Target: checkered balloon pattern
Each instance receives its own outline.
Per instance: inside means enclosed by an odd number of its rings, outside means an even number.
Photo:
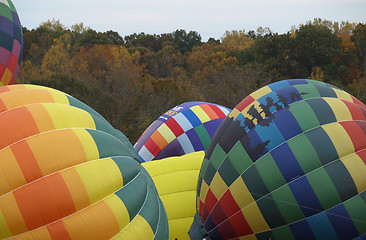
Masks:
[[[165,158],[175,156],[179,156],[198,151],[207,150],[208,147],[211,140],[219,126],[230,111],[228,108],[215,104],[203,102],[187,102],[173,108],[168,111],[152,124],[149,127],[142,135],[136,143],[134,147],[138,153],[141,160],[143,162]]]
[[[13,84],[18,72],[21,60],[22,53],[23,47],[23,36],[21,24],[16,10],[11,0],[0,0],[0,86],[6,85]]]
[[[306,79],[282,80],[262,88],[251,94],[236,106],[220,126],[207,151],[200,172],[197,188],[197,213],[190,231],[191,238],[196,225],[203,233],[201,237],[206,236],[210,239],[366,239],[366,109],[365,105],[341,89],[325,83]]]

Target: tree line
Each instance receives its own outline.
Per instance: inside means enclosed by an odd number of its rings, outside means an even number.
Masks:
[[[36,84],[52,87],[70,94],[91,106],[104,116],[115,127],[119,129],[134,143],[147,127],[168,109],[187,101],[205,101],[219,104],[232,108],[247,95],[265,85],[282,79],[299,78],[307,78],[319,80],[341,87],[362,101],[366,103],[366,23],[335,22],[319,19],[315,19],[297,27],[293,27],[285,34],[274,33],[268,28],[260,27],[254,31],[228,31],[219,39],[210,38],[205,43],[198,32],[179,29],[171,33],[157,34],[136,33],[122,37],[116,31],[98,32],[79,23],[68,28],[57,20],[48,20],[35,29],[29,30],[23,27],[24,46],[22,62],[16,82]]]

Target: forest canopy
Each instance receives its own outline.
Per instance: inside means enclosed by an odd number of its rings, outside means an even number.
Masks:
[[[198,32],[179,29],[171,33],[156,34],[136,33],[122,37],[116,31],[98,32],[79,23],[68,28],[59,21],[53,19],[43,23],[36,29],[29,30],[23,27],[24,47],[22,62],[16,82],[44,85],[61,90],[85,102],[99,112],[115,127],[123,131],[133,144],[147,127],[166,111],[175,106],[188,101],[205,101],[223,105],[232,109],[246,96],[264,85],[284,79],[299,78],[307,78],[323,81],[340,87],[366,103],[366,23],[333,22],[326,20],[316,19],[292,28],[285,34],[274,33],[268,28],[260,27],[256,30],[238,30],[228,31],[219,39],[210,38],[205,43]]]

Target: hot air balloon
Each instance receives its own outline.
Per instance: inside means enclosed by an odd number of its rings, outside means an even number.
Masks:
[[[16,10],[11,0],[2,0],[0,3],[0,86],[11,84],[13,84],[18,72],[21,60],[22,53],[23,47],[23,36],[22,29],[18,15]]]
[[[48,88],[33,86],[13,86],[0,87],[0,239],[134,239],[168,239],[168,226],[166,212],[151,178],[139,162],[139,158],[130,143],[126,143],[126,137],[111,126],[92,109],[69,95]]]
[[[216,130],[226,116],[231,111],[227,108],[216,104],[201,102],[187,102],[173,108],[168,111],[157,120],[149,126],[136,143],[134,147],[138,153],[141,160],[143,162],[170,157],[175,156],[180,156],[189,153],[199,151],[206,150]]]
[[[276,82],[254,92],[237,105],[224,121],[213,138],[205,156],[200,173],[197,188],[197,213],[190,230],[191,239],[280,239],[364,239],[366,231],[366,120],[366,110],[365,105],[347,93],[331,85],[311,80],[296,79]]]
[[[161,200],[163,203],[167,213],[169,228],[169,239],[173,240],[178,239],[189,239],[188,232],[190,226],[193,220],[196,211],[195,204],[196,191],[198,176],[204,156],[204,151],[199,151],[176,157],[165,158],[155,161],[144,162],[142,165],[150,175],[154,182]]]
[[[57,90],[50,88],[42,86],[33,85],[25,84],[20,84],[16,85],[4,86],[0,88],[0,113],[4,111],[19,107],[20,106],[39,103],[56,103],[71,106],[85,111],[90,114],[90,117],[94,123],[95,127],[100,130],[104,131],[120,139],[124,144],[129,145],[132,149],[132,145],[125,135],[118,130],[114,129],[109,122],[104,119],[101,115],[89,106],[75,98],[67,94]],[[81,118],[82,121],[88,121],[84,118]],[[75,121],[72,120],[74,125]]]

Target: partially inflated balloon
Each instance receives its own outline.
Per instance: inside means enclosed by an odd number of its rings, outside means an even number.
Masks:
[[[205,156],[200,173],[197,189],[197,207],[198,213],[190,230],[190,236],[194,239],[202,238],[206,234],[210,239],[350,239],[365,236],[366,230],[366,112],[365,105],[347,93],[333,86],[315,81],[298,79],[281,81],[267,86],[253,93],[237,105],[224,121],[215,135]]]
[[[167,213],[169,228],[169,239],[173,240],[178,239],[189,239],[188,231],[196,211],[195,210],[195,202],[197,182],[198,176],[204,155],[204,151],[200,151],[181,156],[166,158],[156,161],[151,161],[142,163],[143,167],[148,171],[154,182]]]
[[[0,88],[0,131],[1,135],[0,144],[0,239],[125,239],[168,239],[168,228],[166,214],[151,177],[141,165],[137,155],[130,143],[126,143],[126,138],[92,109],[79,101],[61,92],[47,88],[32,86],[11,86]]]
[[[13,84],[18,72],[20,64],[23,47],[23,36],[22,29],[18,15],[16,10],[11,0],[0,0],[0,86],[11,84]]]
[[[136,143],[134,147],[138,153],[140,158],[143,162],[175,156],[180,156],[189,153],[205,150],[207,149],[212,137],[220,124],[230,111],[228,108],[216,104],[201,102],[188,102],[175,107],[164,114],[148,128]]]

